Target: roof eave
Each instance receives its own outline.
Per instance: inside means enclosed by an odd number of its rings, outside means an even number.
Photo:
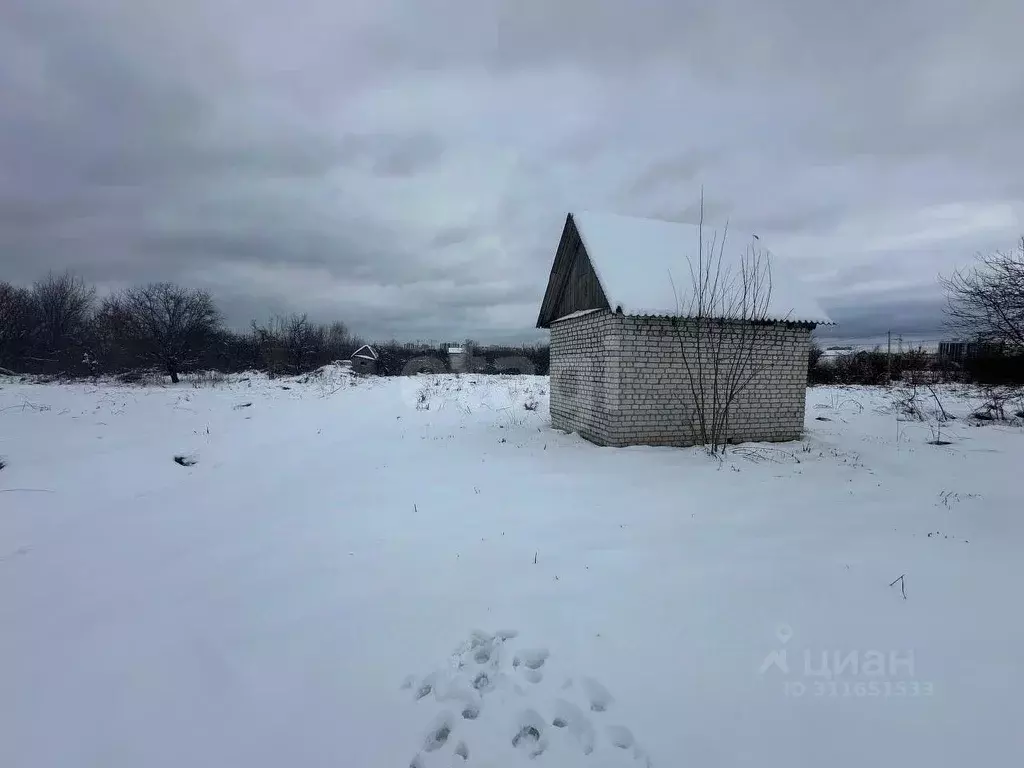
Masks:
[[[713,317],[714,320],[741,322],[757,322],[761,323],[816,326],[832,326],[836,323],[828,318],[824,320],[813,318],[789,317],[739,318]],[[696,319],[696,316],[672,311],[646,310],[639,310],[635,311],[623,311],[623,315],[627,317],[654,318],[667,319],[671,318],[680,319]]]

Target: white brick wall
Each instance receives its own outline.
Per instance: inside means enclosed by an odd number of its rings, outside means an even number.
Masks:
[[[609,312],[596,312],[556,323],[551,327],[550,392],[550,408],[552,423],[555,428],[578,433],[587,439],[602,445],[610,443],[618,404],[618,340],[615,332],[615,317]]]
[[[551,414],[553,427],[573,432],[601,445],[692,445],[696,440],[696,402],[693,390],[700,378],[699,358],[708,361],[715,356],[706,349],[698,356],[694,323],[675,323],[669,318],[624,317],[607,312],[597,312],[554,323],[551,328]],[[810,328],[780,325],[749,326],[733,326],[720,336],[720,358],[727,361],[718,372],[741,370],[742,351],[752,348],[738,337],[742,333],[754,338],[757,354],[746,369],[754,375],[731,409],[729,436],[733,442],[794,440],[800,437],[803,425]],[[704,363],[704,400],[710,404],[714,395],[713,365]]]

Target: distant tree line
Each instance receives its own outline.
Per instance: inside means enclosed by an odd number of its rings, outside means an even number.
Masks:
[[[75,377],[118,375],[127,377],[145,371],[160,371],[176,383],[182,374],[203,370],[229,373],[250,370],[264,371],[272,376],[300,374],[349,357],[368,341],[353,334],[344,323],[317,324],[305,314],[276,315],[264,322],[253,320],[247,332],[229,330],[210,293],[165,282],[132,287],[99,299],[94,288],[71,272],[48,275],[27,288],[0,281],[0,372]],[[380,356],[382,373],[399,374],[409,360],[431,354],[443,356],[445,350],[430,344],[387,341],[372,344]],[[489,358],[515,354],[530,360],[538,374],[548,373],[548,347],[526,345],[519,347],[476,347]]]
[[[820,346],[813,345],[809,359],[808,382],[813,385],[834,384],[863,385],[881,385],[891,380],[899,380],[910,374],[930,370],[936,362],[933,355],[917,350],[889,354],[880,348],[858,351],[826,358]]]
[[[995,345],[983,347],[976,353],[955,361],[921,350],[915,350],[889,353],[879,347],[825,358],[821,347],[814,345],[809,356],[808,383],[812,385],[881,385],[888,382],[920,378],[938,382],[961,382],[995,386],[1024,386],[1024,351],[1010,346]]]
[[[0,281],[0,371],[76,377],[158,370],[176,382],[182,373],[203,370],[230,372],[261,370],[273,376],[299,374],[348,357],[367,341],[351,333],[344,323],[316,324],[304,314],[277,315],[264,322],[253,321],[246,332],[229,330],[210,293],[169,283],[157,283],[125,289],[99,300],[94,288],[72,273],[50,274],[27,288]],[[876,384],[925,373],[944,379],[976,382],[991,385],[1024,385],[1024,237],[1014,251],[979,255],[974,266],[940,279],[946,291],[948,327],[960,339],[972,341],[981,352],[953,362],[918,350],[891,354],[878,348],[823,360],[821,348],[812,346],[807,377],[811,384]],[[401,374],[410,363],[431,355],[444,361],[446,349],[434,345],[391,341],[373,344],[380,357],[380,373]],[[549,373],[548,346],[490,347],[472,346],[485,362],[473,370],[493,371],[493,360],[512,357],[527,358],[537,374]]]
[[[823,360],[823,350],[816,345],[811,348],[808,376],[810,384],[882,384],[888,381],[923,375],[940,380],[964,381],[990,386],[1024,387],[1024,236],[1013,251],[998,251],[977,256],[972,266],[939,278],[946,295],[946,325],[953,339],[964,342],[967,352],[961,359],[950,359],[941,355],[932,355],[919,350],[891,354],[878,348]]]

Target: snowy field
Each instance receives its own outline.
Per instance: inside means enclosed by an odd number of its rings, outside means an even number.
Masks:
[[[0,766],[15,768],[279,768],[431,768],[435,766],[757,766],[1007,766],[1024,764],[1021,697],[1024,692],[1024,431],[1019,426],[969,423],[970,400],[944,390],[944,406],[958,417],[935,433],[936,421],[901,420],[886,390],[825,388],[810,390],[804,442],[737,449],[720,462],[698,449],[600,448],[550,429],[545,377],[443,377],[355,380],[331,370],[310,379],[235,378],[212,386],[35,385],[0,379],[0,682]]]

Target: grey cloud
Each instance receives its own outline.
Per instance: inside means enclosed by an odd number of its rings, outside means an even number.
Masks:
[[[799,266],[846,328],[932,324],[940,301],[934,277],[981,250],[1012,245],[1024,213],[1024,60],[1014,56],[1024,7],[1011,0],[900,0],[871,8],[830,0],[698,2],[694,0],[445,0],[339,3],[311,0],[299,12],[279,0],[186,0],[171,4],[132,0],[7,0],[0,9],[0,278],[26,283],[48,268],[73,267],[104,287],[167,278],[214,289],[234,324],[292,308],[325,319],[341,318],[371,336],[536,338],[532,325],[566,210],[590,208],[694,222],[701,186],[709,225],[763,234],[774,252]]]
[[[450,246],[458,245],[466,242],[474,237],[474,229],[467,227],[450,227],[440,230],[431,240],[431,244],[438,248],[444,248]]]
[[[697,226],[701,221],[703,211],[703,220],[709,224],[709,234],[719,228],[714,226],[713,222],[717,222],[722,232],[726,231],[729,215],[734,209],[732,204],[705,196],[703,202],[699,201],[699,191],[695,200],[691,194],[689,201],[683,201],[680,207],[664,207],[642,214],[667,221],[672,221]]]
[[[423,135],[405,140],[381,153],[377,156],[373,164],[373,168],[378,174],[393,176],[403,176],[412,175],[422,170],[432,163],[437,161],[443,154],[443,143],[434,136]]]
[[[627,196],[633,196],[655,190],[667,184],[679,181],[690,181],[695,177],[699,169],[707,162],[707,158],[703,158],[696,153],[689,153],[678,157],[667,158],[653,164],[637,176],[628,188]]]
[[[887,296],[876,297],[869,303],[852,304],[843,302],[833,303],[826,301],[825,305],[836,325],[832,327],[822,327],[817,330],[817,335],[822,338],[881,338],[890,332],[896,337],[924,339],[938,341],[947,335],[944,325],[944,302],[936,297],[920,297],[912,295],[895,293]]]
[[[792,232],[796,231],[822,233],[833,229],[842,222],[845,212],[844,208],[838,205],[810,205],[806,207],[767,211],[763,214],[752,217],[743,217],[742,223],[746,229],[755,234],[767,232]]]

